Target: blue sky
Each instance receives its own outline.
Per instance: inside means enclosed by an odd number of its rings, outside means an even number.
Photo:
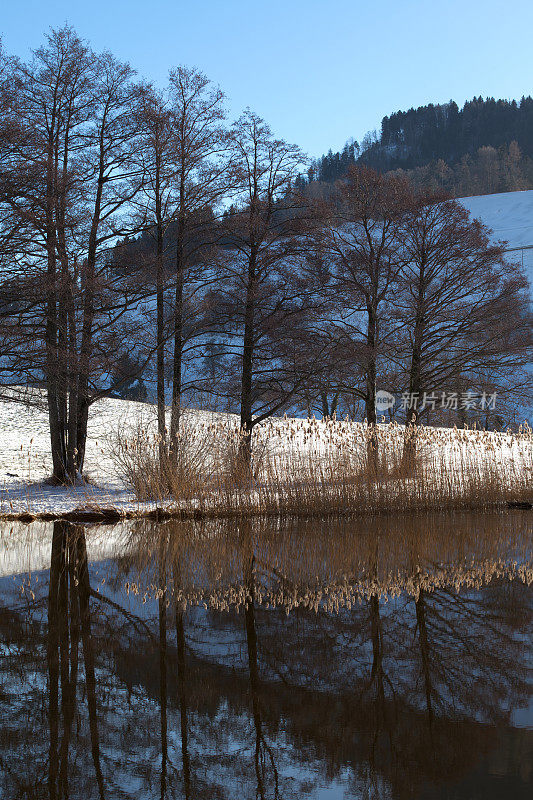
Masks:
[[[277,135],[298,144],[312,156],[340,148],[349,137],[360,139],[368,129],[378,128],[383,115],[429,102],[444,102],[453,97],[459,104],[476,95],[514,98],[533,93],[533,0],[404,0],[373,2],[369,0],[271,0],[267,2],[236,0],[166,0],[90,0],[21,0],[17,3],[2,0],[0,28],[6,51],[25,57],[42,42],[46,28],[68,22],[97,49],[110,49],[145,77],[163,85],[169,67],[182,63],[199,67],[227,93],[230,116],[237,116],[247,104],[268,121]]]

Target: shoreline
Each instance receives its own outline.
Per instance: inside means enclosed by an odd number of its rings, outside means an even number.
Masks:
[[[410,508],[378,508],[366,510],[358,509],[323,510],[319,509],[302,511],[252,509],[248,508],[231,510],[225,509],[188,509],[158,506],[154,508],[121,510],[115,507],[104,507],[97,509],[82,508],[63,511],[14,511],[0,514],[0,523],[17,521],[29,524],[35,521],[114,524],[129,520],[149,520],[154,522],[246,518],[294,518],[311,519],[376,517],[401,513],[412,515],[432,513],[452,513],[463,512],[482,513],[488,511],[505,512],[509,510],[533,511],[533,501],[509,500],[476,504],[465,502],[454,505],[422,505]]]

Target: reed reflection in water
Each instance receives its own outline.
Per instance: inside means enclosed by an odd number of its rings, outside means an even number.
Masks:
[[[533,786],[532,631],[533,533],[530,514],[519,513],[409,516],[368,520],[241,520],[154,524],[145,521],[115,528],[86,528],[61,522],[28,527],[12,524],[0,534],[1,688],[0,786],[4,797],[320,798],[327,789],[329,797],[530,797]]]

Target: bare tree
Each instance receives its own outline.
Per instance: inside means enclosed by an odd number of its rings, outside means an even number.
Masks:
[[[223,216],[222,227],[226,249],[221,279],[209,298],[214,319],[223,334],[217,349],[221,372],[231,376],[226,388],[228,398],[239,403],[244,457],[250,460],[252,427],[288,404],[302,381],[301,368],[306,347],[306,326],[313,303],[312,272],[308,265],[305,229],[305,205],[303,199],[290,190],[303,161],[303,155],[297,147],[275,138],[264,121],[248,110],[232,127],[233,159],[240,175],[241,193],[238,202]]]
[[[402,179],[384,176],[364,167],[351,167],[346,181],[338,183],[338,196],[330,206],[329,220],[323,240],[325,251],[335,278],[335,291],[342,295],[342,309],[338,327],[347,340],[358,345],[362,357],[366,384],[362,390],[368,424],[376,425],[376,387],[378,368],[378,358],[383,354],[388,343],[387,337],[391,295],[402,264],[402,221],[409,198],[408,184]]]
[[[405,179],[380,175],[367,167],[350,167],[347,179],[337,183],[337,196],[330,202],[327,220],[320,233],[324,258],[329,264],[338,312],[334,321],[337,333],[340,356],[346,362],[351,357],[361,369],[365,384],[359,389],[353,386],[352,393],[360,395],[364,402],[367,422],[371,427],[377,424],[376,399],[378,369],[387,357],[391,333],[391,302],[395,284],[403,262],[402,237],[403,218],[410,199],[409,187]],[[369,440],[369,462],[377,469],[377,437],[371,436]]]
[[[102,361],[117,338],[116,321],[124,316],[127,305],[124,286],[114,288],[107,273],[106,252],[109,245],[125,228],[124,211],[138,189],[138,183],[132,185],[133,151],[137,132],[133,110],[138,94],[130,67],[115,60],[110,54],[96,55],[68,28],[50,32],[46,46],[36,51],[30,64],[12,63],[14,135],[10,136],[2,177],[2,207],[8,210],[19,239],[11,287],[22,301],[10,313],[16,355],[14,367],[38,380],[44,378],[47,395],[54,480],[74,482],[83,468],[89,407],[107,370]]]
[[[36,266],[34,282],[42,280],[45,299],[43,313],[45,356],[43,371],[46,376],[48,408],[54,478],[63,482],[67,476],[68,422],[68,320],[72,321],[72,299],[77,275],[73,277],[69,270],[67,232],[81,221],[73,208],[80,197],[79,186],[73,176],[72,152],[81,146],[82,133],[93,111],[90,90],[92,63],[91,52],[69,28],[49,34],[47,45],[36,51],[31,64],[16,63],[13,76],[18,89],[17,106],[19,136],[11,143],[11,179],[20,168],[25,176],[22,182],[15,183],[15,196],[6,198],[20,221],[27,224],[26,239],[30,246],[25,255],[27,264],[33,262]],[[41,262],[46,274],[41,274]]]
[[[479,221],[471,220],[467,211],[456,201],[443,199],[441,195],[421,194],[406,215],[404,229],[405,260],[398,278],[394,302],[396,318],[396,348],[405,377],[404,389],[412,400],[406,419],[412,427],[408,439],[414,446],[414,429],[422,413],[435,406],[435,397],[439,402],[443,391],[455,389],[463,381],[468,381],[471,389],[482,391],[487,373],[491,375],[492,383],[511,393],[510,377],[521,375],[524,379],[524,369],[531,357],[532,334],[525,277],[517,266],[504,261],[502,246],[489,244],[489,232]],[[432,399],[424,404],[424,393]],[[521,380],[521,393],[527,388]]]
[[[155,240],[156,296],[156,368],[158,433],[160,441],[160,454],[163,459],[166,451],[165,386],[165,343],[167,335],[165,325],[165,294],[166,282],[164,257],[165,253],[164,236],[174,216],[174,142],[171,113],[167,99],[161,94],[149,87],[143,93],[140,109],[140,118],[143,134],[140,157],[146,177],[141,195],[136,201],[140,207],[143,224]]]
[[[146,177],[142,193],[136,200],[146,235],[155,245],[156,299],[156,355],[158,426],[162,457],[176,448],[183,391],[183,376],[187,358],[194,350],[201,326],[200,305],[204,285],[213,279],[209,268],[210,252],[213,247],[213,210],[229,190],[230,172],[226,156],[227,134],[224,128],[223,93],[212,85],[204,75],[196,70],[181,66],[171,71],[169,85],[165,91],[158,93],[148,86],[144,91],[141,113],[143,136],[140,158]],[[169,365],[172,385],[170,441],[166,442],[165,403],[165,380]],[[149,247],[147,275],[152,263]],[[166,345],[170,340],[173,352],[167,353]]]
[[[213,86],[206,76],[194,69],[180,66],[170,72],[170,84],[169,91],[173,131],[175,200],[175,291],[173,321],[173,357],[170,435],[170,454],[176,450],[182,399],[182,379],[184,344],[184,331],[187,321],[187,301],[199,295],[199,275],[191,272],[192,267],[198,263],[199,251],[206,249],[205,235],[200,232],[206,221],[206,212],[218,204],[228,191],[227,134],[222,124],[225,117],[223,105],[224,96],[221,90]]]

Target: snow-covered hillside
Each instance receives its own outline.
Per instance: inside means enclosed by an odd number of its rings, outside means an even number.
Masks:
[[[533,190],[529,190],[463,198],[458,199],[474,218],[478,219],[492,230],[494,239],[506,241],[509,248],[524,248],[533,247]],[[509,259],[514,259],[523,264],[533,286],[533,249],[511,252],[507,254]]]

